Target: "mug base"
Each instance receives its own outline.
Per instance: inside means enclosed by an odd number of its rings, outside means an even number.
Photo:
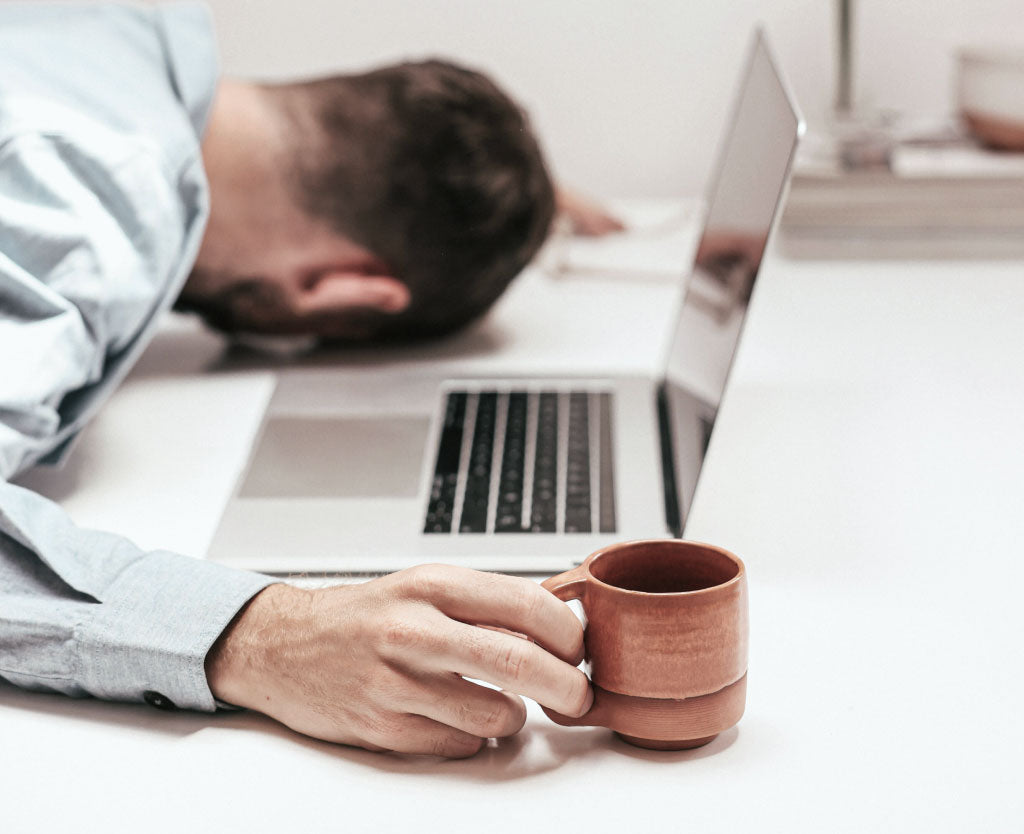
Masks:
[[[677,740],[667,740],[645,739],[617,732],[614,734],[627,743],[634,746],[647,749],[666,751],[675,751],[693,749],[706,745],[718,737],[717,733],[701,738]]]
[[[603,726],[612,730],[627,743],[640,747],[659,750],[681,750],[702,746],[713,740],[717,735],[738,723],[744,711],[746,690],[746,675],[715,692],[681,699],[668,699],[620,694],[593,684],[594,704],[585,716],[572,718],[541,707],[550,719],[564,726]]]

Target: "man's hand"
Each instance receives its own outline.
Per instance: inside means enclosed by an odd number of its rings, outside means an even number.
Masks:
[[[574,666],[582,660],[582,626],[567,606],[530,580],[431,564],[410,569],[362,584],[309,591],[282,584],[270,586],[255,597],[219,638],[207,657],[206,668],[212,694],[223,701],[263,712],[299,732],[325,740],[379,750],[464,757],[477,753],[486,738],[514,735],[526,721],[522,694],[560,713],[579,717],[588,711],[593,698],[586,676]],[[484,680],[507,691],[492,690],[463,678]],[[535,642],[496,629],[523,633]]]
[[[626,230],[626,226],[620,219],[609,212],[604,206],[581,194],[564,187],[558,187],[556,191],[556,205],[559,212],[568,218],[573,234],[591,237],[598,237]]]

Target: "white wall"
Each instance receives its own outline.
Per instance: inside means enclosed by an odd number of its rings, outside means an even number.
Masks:
[[[833,3],[826,0],[422,0],[213,0],[225,71],[241,76],[276,78],[364,67],[405,57],[444,55],[488,71],[528,107],[560,178],[603,196],[699,194],[751,25],[762,20],[813,128],[826,116],[833,95]],[[1024,45],[1024,5],[1018,0],[861,0],[856,13],[858,99],[865,104],[929,113],[947,113],[952,103],[952,52],[957,45],[990,41]]]

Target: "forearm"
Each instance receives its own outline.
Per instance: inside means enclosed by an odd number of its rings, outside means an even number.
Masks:
[[[164,700],[183,708],[212,710],[216,707],[205,676],[205,659],[210,647],[242,606],[273,580],[164,551],[144,552],[122,537],[77,528],[60,508],[38,495],[6,483],[0,483],[0,675],[18,685],[76,695],[128,701],[144,700],[148,691],[161,694]]]

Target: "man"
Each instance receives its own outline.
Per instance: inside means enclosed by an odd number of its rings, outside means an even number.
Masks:
[[[526,720],[521,694],[568,715],[583,715],[593,700],[586,679],[576,667],[582,655],[582,627],[567,608],[530,581],[439,566],[422,567],[356,586],[310,592],[170,552],[144,552],[118,535],[78,529],[56,505],[6,481],[38,462],[57,459],[134,363],[165,310],[175,302],[227,330],[309,334],[336,340],[415,338],[452,331],[481,315],[534,254],[547,233],[556,198],[539,151],[521,111],[484,76],[439,62],[404,65],[353,76],[276,87],[217,80],[210,23],[203,7],[33,6],[0,7],[0,478],[0,677],[28,688],[202,710],[231,705],[257,709],[310,736],[370,748],[464,756],[476,752],[486,738],[513,734]],[[483,679],[501,689],[483,688],[465,678]]]

